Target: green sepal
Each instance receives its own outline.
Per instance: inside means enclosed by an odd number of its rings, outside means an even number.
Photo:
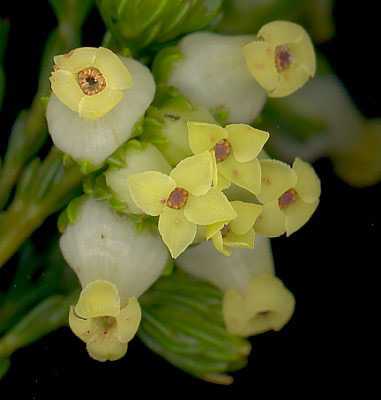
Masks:
[[[178,47],[172,46],[173,47],[168,47],[160,51],[154,60],[152,67],[152,71],[156,81],[159,84],[167,84],[172,72],[174,65],[184,57]]]
[[[139,140],[133,139],[128,141],[116,150],[107,160],[107,164],[112,168],[122,168],[127,166],[127,162],[126,159],[127,153],[130,149],[143,150],[146,146],[146,144]],[[143,123],[146,121],[142,121],[142,131],[144,130]]]
[[[86,194],[76,198],[70,201],[70,202],[64,211],[61,212],[58,219],[58,228],[61,234],[66,230],[67,226],[74,223],[77,219],[80,212],[82,205],[87,198]]]
[[[225,106],[221,106],[211,110],[212,115],[215,118],[219,125],[224,126],[226,126],[228,121],[229,121],[229,111],[227,110]]]
[[[144,214],[129,214],[128,216],[130,220],[134,223],[138,232],[142,232],[142,231],[147,229],[153,232],[157,232],[158,221],[158,217],[149,216]]]

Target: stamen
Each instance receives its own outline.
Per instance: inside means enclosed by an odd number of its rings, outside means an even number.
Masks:
[[[84,94],[91,96],[96,94],[102,91],[106,86],[106,81],[103,75],[98,69],[93,67],[89,67],[82,70],[78,73],[78,82],[80,87]]]
[[[166,203],[168,207],[175,209],[180,209],[184,207],[186,205],[189,195],[188,191],[182,188],[175,188],[171,193],[168,198]]]
[[[216,144],[214,148],[216,160],[217,162],[221,162],[227,159],[229,156],[231,152],[231,144],[225,139],[223,139]]]
[[[221,230],[222,237],[226,237],[227,235],[231,230],[230,226],[229,224],[225,224],[223,228]]]
[[[280,45],[276,47],[275,54],[275,61],[276,67],[278,72],[282,72],[289,68],[293,60],[293,58],[287,45]]]
[[[296,189],[291,189],[287,191],[280,196],[278,202],[280,208],[283,209],[287,207],[297,200],[297,192],[294,190]]]

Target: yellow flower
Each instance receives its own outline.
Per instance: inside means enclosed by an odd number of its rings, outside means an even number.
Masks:
[[[225,292],[223,303],[223,312],[226,328],[232,334],[243,336],[250,336],[260,334],[272,330],[277,331],[281,330],[290,319],[294,311],[295,303],[294,297],[278,278],[271,274],[266,273],[256,276],[249,284],[243,294],[235,289],[230,289]]]
[[[269,237],[274,237],[279,236],[286,232],[288,236],[302,227],[311,217],[317,208],[321,191],[320,181],[311,165],[297,158],[296,158],[292,167],[280,161],[268,159],[261,160],[262,178],[262,188],[261,192],[257,197],[263,204],[263,210],[256,222],[255,227],[256,232]]]
[[[239,201],[232,201],[231,204],[237,215],[237,217],[230,221],[225,221],[214,224],[207,227],[207,240],[211,239],[216,249],[223,254],[227,256],[231,256],[231,252],[229,248],[237,247],[254,249],[255,237],[255,232],[253,228],[256,221],[262,210],[262,205],[247,203]]]
[[[221,189],[228,187],[231,182],[255,194],[260,193],[261,181],[261,168],[257,157],[261,151],[269,136],[267,132],[259,130],[245,124],[235,124],[229,125],[225,128],[213,124],[197,122],[188,122],[188,136],[190,148],[195,155],[205,151],[210,151],[214,154],[213,158],[217,164],[218,180],[223,181],[218,184]]]
[[[169,176],[157,171],[147,171],[129,176],[128,186],[132,199],[141,210],[150,216],[160,216],[158,226],[162,239],[169,249],[173,259],[178,256],[194,241],[197,230],[197,225],[210,225],[222,221],[228,221],[235,218],[236,214],[225,195],[216,188],[212,188],[213,172],[213,159],[209,151],[205,151],[195,156],[184,159],[172,170]]]
[[[69,317],[69,324],[74,334],[86,343],[88,352],[91,357],[98,361],[115,360],[119,359],[125,355],[127,351],[128,343],[135,335],[138,329],[141,318],[141,310],[138,302],[135,297],[130,297],[127,304],[122,308],[118,291],[115,285],[108,281],[102,280],[97,280],[89,283],[82,291],[76,307],[71,307]]]
[[[132,86],[132,78],[128,70],[119,57],[110,50],[105,48],[84,47],[73,50],[66,54],[54,57],[55,64],[50,79],[52,91],[58,98],[63,103],[70,109],[78,113],[81,117],[89,119],[97,119],[103,116],[110,111],[122,100],[125,90]]]
[[[316,58],[312,42],[308,34],[300,25],[285,21],[274,21],[265,25],[259,30],[256,40],[244,46],[243,50],[247,65],[251,73],[257,81],[268,93],[269,97],[283,97],[289,95],[299,89],[311,78],[315,75],[316,69]]]

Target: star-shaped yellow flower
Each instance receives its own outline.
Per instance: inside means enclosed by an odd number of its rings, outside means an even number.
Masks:
[[[223,312],[226,328],[232,334],[246,337],[263,333],[271,330],[278,331],[289,321],[293,313],[295,305],[295,300],[293,295],[283,284],[278,278],[271,274],[265,273],[253,278],[243,293],[231,288],[225,292],[223,303]]]
[[[261,192],[257,197],[263,204],[263,210],[256,222],[255,227],[256,232],[269,237],[274,237],[279,236],[286,232],[287,237],[302,227],[311,217],[317,208],[321,191],[320,181],[311,165],[297,158],[296,158],[292,167],[280,161],[268,159],[261,160],[262,176],[262,188]]]
[[[315,75],[316,67],[316,58],[312,42],[308,34],[300,25],[286,21],[273,21],[263,26],[259,31],[257,35],[256,40],[246,45],[243,50],[246,62],[250,71],[256,80],[268,93],[269,97],[283,97],[289,95],[300,88],[311,78]]]
[[[132,77],[128,70],[119,57],[110,50],[105,48],[84,47],[73,50],[66,54],[54,57],[55,64],[50,79],[52,91],[58,98],[63,103],[72,110],[79,113],[81,117],[89,119],[96,119],[101,117],[113,109],[123,98],[124,91],[132,86]]]
[[[244,248],[254,248],[255,238],[255,232],[253,228],[256,221],[262,210],[262,206],[257,204],[247,203],[239,201],[232,201],[231,204],[237,215],[237,217],[230,221],[225,221],[214,224],[207,227],[207,240],[211,239],[216,249],[223,254],[227,256],[231,256],[231,248],[237,247]]]
[[[205,151],[195,156],[184,159],[172,170],[169,176],[156,171],[147,171],[129,176],[128,186],[132,199],[143,212],[152,216],[160,216],[158,226],[162,239],[169,249],[173,258],[177,257],[194,241],[197,230],[197,225],[210,225],[222,221],[229,221],[235,218],[236,214],[225,195],[217,189],[212,187],[214,168],[211,152]]]
[[[261,168],[257,157],[263,148],[269,137],[269,133],[254,128],[245,124],[235,124],[229,125],[224,128],[213,124],[197,122],[188,122],[188,136],[190,148],[195,155],[205,151],[211,151],[217,164],[218,180],[223,182],[218,183],[218,187],[222,189],[226,188],[231,182],[255,194],[260,193],[261,181]]]
[[[69,324],[74,334],[86,343],[88,352],[91,357],[99,361],[115,360],[119,359],[125,355],[127,351],[128,343],[135,335],[138,329],[141,318],[141,310],[138,302],[135,297],[130,297],[127,304],[122,307],[119,295],[118,290],[114,284],[108,281],[101,280],[97,280],[89,283],[82,291],[76,307],[71,307],[69,317]]]

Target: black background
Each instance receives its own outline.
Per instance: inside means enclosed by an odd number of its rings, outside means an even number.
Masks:
[[[144,347],[138,340],[132,341],[126,358],[119,362],[102,364],[92,361],[88,356],[82,343],[64,328],[35,344],[16,353],[12,359],[12,366],[6,378],[0,382],[0,400],[18,397],[28,400],[52,399],[83,394],[87,397],[126,398],[151,394],[163,396],[193,394],[236,397],[248,394],[251,398],[302,395],[308,398],[319,393],[325,397],[355,388],[359,379],[351,376],[364,367],[357,359],[357,354],[366,353],[364,343],[357,335],[362,331],[370,332],[375,319],[368,320],[367,311],[375,292],[370,288],[376,284],[375,275],[380,260],[374,256],[381,236],[379,213],[381,198],[380,185],[367,189],[353,189],[342,182],[333,173],[329,160],[321,160],[315,165],[323,186],[321,205],[312,220],[298,233],[288,239],[280,238],[273,241],[277,272],[297,298],[297,306],[294,318],[282,332],[264,335],[253,339],[253,350],[248,367],[235,375],[235,384],[229,387],[221,387],[199,381],[174,368]],[[340,0],[336,3],[335,14],[337,33],[335,39],[319,48],[325,52],[338,75],[344,82],[359,108],[368,117],[381,117],[380,107],[379,34],[376,1],[356,2]],[[55,25],[55,18],[44,0],[29,2],[1,2],[0,14],[9,18],[12,27],[6,62],[7,95],[0,119],[0,144],[3,152],[10,126],[19,110],[28,106],[36,89],[38,65],[43,45],[48,33]],[[102,36],[99,17],[94,11],[85,27],[84,44],[97,46]]]

